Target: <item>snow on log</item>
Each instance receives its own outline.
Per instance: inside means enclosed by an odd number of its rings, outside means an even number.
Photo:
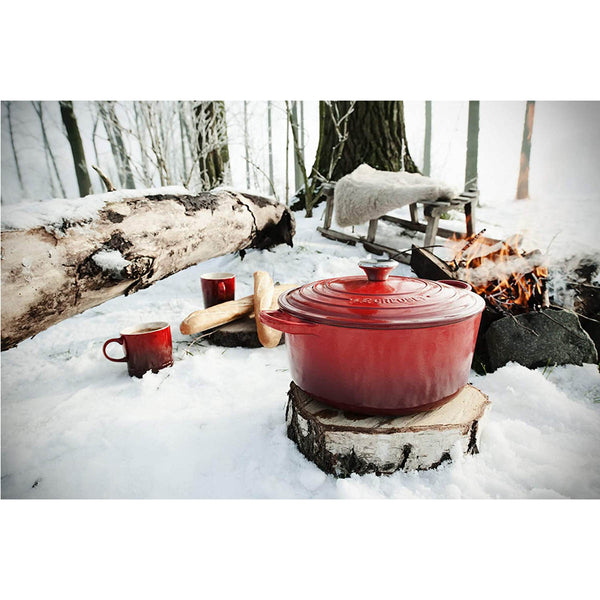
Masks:
[[[378,475],[390,474],[396,471],[422,470],[433,469],[451,458],[455,452],[477,455],[481,432],[480,422],[490,403],[487,396],[471,385],[466,385],[447,403],[433,410],[405,416],[371,416],[343,411],[325,405],[308,394],[292,382],[289,390],[286,417],[288,437],[295,442],[300,452],[325,472],[341,478],[356,474],[374,473]]]
[[[119,295],[132,293],[176,272],[211,258],[250,248],[265,249],[284,242],[291,245],[295,229],[294,217],[285,206],[271,199],[223,189],[192,195],[184,188],[113,192],[72,200],[59,200],[15,206],[13,210],[3,210],[2,257],[2,351],[62,320]]]

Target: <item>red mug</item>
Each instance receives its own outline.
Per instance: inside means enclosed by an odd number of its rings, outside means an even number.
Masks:
[[[234,300],[235,294],[235,275],[230,273],[215,272],[217,273],[206,273],[201,276],[201,283],[205,308],[228,301]]]
[[[173,365],[171,329],[167,322],[149,322],[124,329],[120,334],[120,338],[113,338],[106,341],[103,347],[103,354],[109,360],[115,362],[127,362],[129,376],[142,377],[144,373],[150,370],[155,373],[164,368]],[[106,351],[108,345],[113,342],[123,345],[125,354],[122,358],[111,358]]]

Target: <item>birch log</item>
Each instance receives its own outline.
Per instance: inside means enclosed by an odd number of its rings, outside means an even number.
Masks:
[[[405,471],[434,469],[452,458],[454,452],[476,455],[479,451],[482,419],[490,403],[486,395],[471,385],[466,385],[448,403],[429,411],[400,417],[378,416],[350,413],[325,405],[291,383],[286,415],[288,437],[295,442],[300,452],[325,472],[341,478],[356,474],[374,473],[378,475],[389,474],[401,470]]]
[[[57,224],[42,226],[31,229],[2,232],[2,351],[62,320],[119,295],[132,293],[185,268],[211,258],[250,248],[265,249],[281,243],[291,244],[295,228],[293,216],[285,206],[267,198],[222,189],[196,195],[174,194],[158,194],[124,197],[118,192],[105,194],[106,199],[94,216],[78,222],[63,219]]]

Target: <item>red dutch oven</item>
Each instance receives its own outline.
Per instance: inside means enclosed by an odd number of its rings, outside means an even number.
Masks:
[[[359,262],[366,275],[321,280],[293,289],[279,297],[279,310],[260,312],[262,323],[285,333],[293,380],[300,388],[329,405],[349,411],[370,414],[402,415],[429,410],[448,401],[467,383],[481,316],[486,302],[461,282],[437,282],[408,277],[388,276],[398,263],[385,260]]]

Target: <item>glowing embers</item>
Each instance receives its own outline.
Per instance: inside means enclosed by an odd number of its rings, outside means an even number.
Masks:
[[[505,241],[490,245],[481,240],[484,230],[466,240],[448,240],[448,246],[452,249],[454,256],[448,263],[456,278],[468,282],[476,293],[484,297],[489,306],[502,313],[519,314],[541,309],[549,306],[547,284],[548,271],[543,254],[538,250],[527,253],[517,248],[522,238],[518,235],[512,236]]]

